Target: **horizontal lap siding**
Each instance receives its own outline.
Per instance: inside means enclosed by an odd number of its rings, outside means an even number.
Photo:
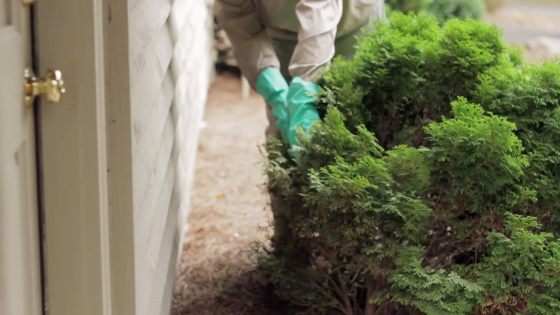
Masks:
[[[178,252],[188,211],[198,137],[212,71],[212,24],[213,20],[211,0],[134,0],[129,2],[129,22],[131,106],[133,170],[133,181],[136,293],[136,307],[138,315],[151,315],[168,314],[170,309],[172,289],[176,271]]]

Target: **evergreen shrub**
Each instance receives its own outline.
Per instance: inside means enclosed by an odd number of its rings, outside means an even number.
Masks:
[[[299,307],[303,314],[415,314],[441,315],[452,314],[560,314],[560,113],[560,63],[554,61],[541,64],[524,63],[519,51],[507,47],[501,38],[501,31],[492,25],[473,20],[450,20],[441,28],[433,16],[395,13],[388,23],[379,22],[360,42],[353,60],[336,59],[320,79],[321,92],[318,107],[323,120],[315,125],[309,137],[301,135],[300,160],[296,165],[288,156],[279,140],[269,139],[266,165],[275,219],[275,233],[272,239],[274,253],[260,256],[260,265],[267,273],[277,295]]]

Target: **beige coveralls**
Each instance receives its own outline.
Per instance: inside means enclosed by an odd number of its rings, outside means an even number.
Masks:
[[[257,78],[261,71],[269,67],[278,67],[288,82],[296,76],[312,82],[330,62],[335,55],[350,57],[354,54],[355,36],[359,34],[361,29],[369,24],[372,19],[385,18],[384,0],[216,0],[217,18],[219,23],[232,43],[239,68],[254,90]],[[270,114],[269,106],[267,106],[269,120],[271,129],[275,126],[275,120]],[[276,130],[268,130],[267,135],[272,135]]]

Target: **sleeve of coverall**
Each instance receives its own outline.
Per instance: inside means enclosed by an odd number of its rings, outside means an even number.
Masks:
[[[298,76],[307,81],[312,81],[321,74],[325,67],[329,64],[335,53],[335,42],[338,24],[341,18],[343,7],[342,0],[300,0],[296,7],[296,14],[300,24],[300,28],[298,32],[298,43],[295,48],[289,67],[290,75],[293,77]]]
[[[269,67],[274,67],[279,68],[280,66],[277,56],[252,0],[217,0],[217,12],[216,16],[220,25],[226,33],[233,46],[235,58],[241,71],[246,78],[253,89],[256,87],[256,81],[261,71]]]

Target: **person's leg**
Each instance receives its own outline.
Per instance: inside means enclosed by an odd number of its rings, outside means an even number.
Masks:
[[[292,78],[289,72],[289,67],[291,59],[297,43],[296,41],[282,40],[278,40],[271,40],[281,67],[280,70],[282,74],[286,80],[289,85]]]
[[[279,138],[280,134],[278,129],[276,125],[277,121],[276,117],[272,116],[271,109],[270,105],[266,104],[265,104],[266,108],[266,113],[269,124],[266,128],[265,130],[265,134],[266,138],[272,137],[273,138]]]
[[[356,51],[356,46],[358,42],[356,37],[360,37],[363,33],[363,28],[364,29],[371,25],[368,23],[361,28],[354,31],[340,38],[336,39],[335,44],[335,56],[341,56],[346,59],[352,59]]]
[[[385,20],[386,18],[385,4],[384,1],[378,1],[379,7],[371,17],[368,22],[358,29],[351,33],[337,39],[335,43],[335,56],[341,56],[347,59],[353,58],[356,51],[356,46],[358,42],[356,37],[360,37],[366,32],[373,26],[375,20]]]
[[[278,257],[289,257],[290,261],[296,265],[304,266],[304,262],[308,261],[306,252],[296,246],[291,237],[290,232],[291,213],[289,208],[281,197],[271,194],[271,210],[273,214],[274,226],[274,231],[271,240],[274,250],[274,254]],[[291,78],[288,69],[293,52],[297,43],[296,41],[274,40],[273,38],[272,42],[278,59],[280,63],[280,70],[289,85]],[[280,137],[276,124],[276,118],[272,116],[270,106],[267,106],[267,117],[269,122],[269,126],[267,130],[267,136]],[[287,156],[286,152],[283,153]]]

